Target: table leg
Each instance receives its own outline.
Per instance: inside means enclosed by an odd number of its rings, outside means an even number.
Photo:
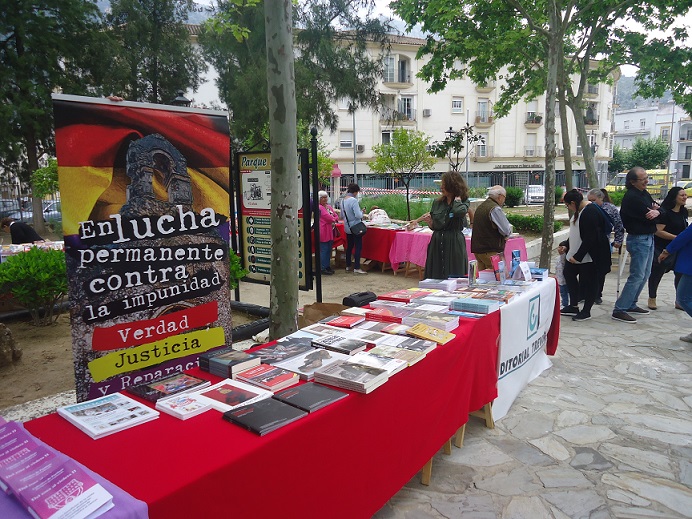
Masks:
[[[489,403],[484,405],[480,410],[471,412],[470,415],[474,416],[479,417],[485,420],[486,427],[492,429],[494,428],[494,420],[492,416],[492,405],[493,404]]]
[[[451,455],[452,448],[451,450],[452,442],[452,440],[450,439],[444,444],[443,449],[444,454],[449,455]]]
[[[424,466],[422,470],[421,479],[421,484],[424,485],[428,486],[430,483],[431,476],[432,470],[432,466],[433,458],[431,458]]]
[[[463,443],[465,434],[465,430],[466,424],[464,424],[456,433],[454,437],[454,442],[455,446],[459,448],[463,447]]]

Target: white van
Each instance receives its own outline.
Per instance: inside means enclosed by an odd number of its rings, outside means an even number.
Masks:
[[[527,185],[525,191],[525,196],[524,196],[526,204],[543,204],[545,201],[545,189],[543,185]]]

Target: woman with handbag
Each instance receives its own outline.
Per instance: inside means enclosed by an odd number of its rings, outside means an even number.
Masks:
[[[687,199],[687,195],[684,189],[676,186],[670,189],[660,206],[662,211],[656,224],[657,230],[654,236],[654,253],[651,271],[648,281],[649,296],[648,301],[648,309],[657,310],[657,289],[664,274],[673,269],[675,262],[675,256],[668,256],[663,263],[659,262],[659,257],[661,253],[673,239],[687,227],[688,211],[685,206]],[[677,289],[681,274],[675,271],[674,278],[674,285]],[[676,301],[676,309],[681,307]]]
[[[360,267],[360,258],[362,247],[362,238],[367,229],[362,221],[363,213],[358,204],[357,195],[360,190],[358,184],[352,183],[347,188],[347,192],[344,199],[341,204],[341,214],[343,218],[347,240],[346,255],[346,272],[352,271],[358,274],[367,274]],[[351,255],[355,248],[354,264],[354,268],[352,269]]]
[[[334,238],[334,232],[339,218],[335,211],[328,203],[328,193],[324,191],[318,191],[319,201],[319,207],[320,213],[319,220],[320,242],[320,254],[321,274],[331,275],[335,273],[330,266],[331,254]]]

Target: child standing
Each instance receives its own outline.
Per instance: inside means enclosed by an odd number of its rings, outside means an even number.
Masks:
[[[555,273],[558,284],[561,301],[561,308],[569,307],[569,294],[567,284],[564,275],[564,268],[566,260],[566,253],[568,249],[566,242],[562,242],[558,247],[558,255],[555,266]]]

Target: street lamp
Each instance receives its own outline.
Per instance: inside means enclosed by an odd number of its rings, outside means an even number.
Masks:
[[[192,101],[188,99],[184,96],[184,92],[182,90],[178,90],[177,95],[177,97],[171,101],[171,104],[175,106],[186,107],[190,107]]]
[[[453,139],[456,133],[450,125],[449,130],[445,131],[446,137],[446,141],[450,142],[449,143],[448,152],[448,158],[451,166],[451,164],[452,146],[450,141]]]
[[[337,200],[340,193],[341,177],[342,173],[336,162],[330,174],[331,179],[331,183],[332,193],[331,192],[332,200],[332,204],[335,204]]]

